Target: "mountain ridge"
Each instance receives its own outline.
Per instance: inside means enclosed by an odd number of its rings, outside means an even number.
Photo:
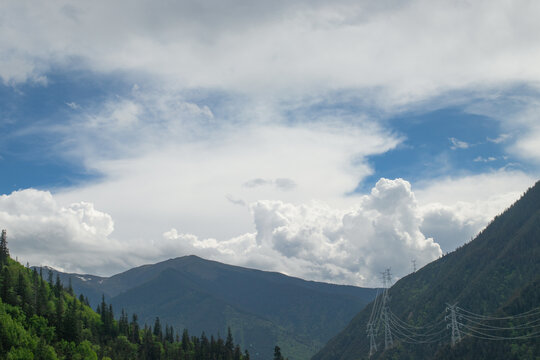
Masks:
[[[157,315],[162,321],[178,329],[189,328],[191,332],[225,333],[229,326],[235,339],[239,339],[242,346],[249,349],[253,359],[268,359],[277,343],[290,360],[307,359],[346,324],[354,314],[374,297],[376,289],[363,288],[347,285],[338,285],[305,280],[278,273],[225,264],[191,255],[161,261],[155,264],[145,264],[107,278],[90,275],[68,274],[58,273],[64,283],[71,280],[74,291],[86,295],[94,306],[100,302],[102,295],[117,309],[124,309],[130,313],[137,313],[142,322],[152,323]]]

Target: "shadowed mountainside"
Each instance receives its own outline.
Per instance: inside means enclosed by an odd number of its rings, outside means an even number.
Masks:
[[[374,298],[376,290],[356,287],[313,282],[286,276],[280,273],[268,272],[228,265],[194,256],[187,256],[149,265],[144,265],[107,278],[90,275],[59,274],[65,285],[71,279],[74,292],[86,295],[94,307],[101,301],[102,293],[118,312],[122,307],[129,313],[137,313],[141,322],[151,324],[158,315],[162,323],[172,324],[178,331],[186,327],[194,334],[226,334],[227,327],[231,328],[233,336],[244,348],[248,349],[253,359],[270,359],[274,348],[277,343],[290,360],[307,359],[323,346],[327,341],[346,325],[355,314]]]
[[[401,279],[389,289],[390,302],[389,306],[393,314],[412,326],[420,327],[444,320],[447,303],[454,304],[477,314],[516,314],[540,306],[538,302],[531,302],[524,294],[537,293],[538,277],[540,271],[540,181],[502,214],[496,217],[474,240],[451,253],[429,264],[420,270]],[[454,355],[465,348],[469,350],[470,358],[493,358],[484,354],[497,352],[488,349],[498,347],[500,359],[522,358],[539,347],[537,339],[494,341],[466,339],[453,348],[449,347],[450,329],[445,339],[435,344],[410,344],[397,340],[391,349],[384,351],[384,338],[382,329],[377,340],[380,349],[371,359],[446,359],[463,358]],[[366,333],[367,323],[373,308],[373,302],[358,314],[343,331],[334,337],[312,360],[352,360],[368,358],[370,343]],[[513,299],[523,306],[509,311]]]

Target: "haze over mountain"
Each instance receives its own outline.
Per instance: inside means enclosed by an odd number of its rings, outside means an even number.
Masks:
[[[387,291],[390,297],[389,307],[394,317],[392,321],[400,322],[398,328],[402,333],[394,333],[395,346],[383,352],[384,343],[381,331],[376,339],[380,349],[370,358],[379,359],[509,359],[532,358],[540,352],[540,341],[532,336],[538,332],[540,296],[539,292],[540,274],[540,183],[539,181],[513,205],[502,214],[496,217],[475,239],[451,253],[429,264],[420,270],[401,279]],[[373,307],[373,303],[361,311],[340,334],[334,337],[312,360],[346,360],[367,359],[370,349],[370,341],[366,335],[367,325]],[[475,337],[467,336],[453,348],[449,347],[450,331],[444,328],[445,310],[448,304],[458,303],[460,307],[476,314],[471,319],[480,327],[480,331],[464,327],[460,331],[472,333]],[[408,338],[403,336],[403,328],[418,330],[442,322],[440,338],[426,337],[423,344],[412,336]],[[524,324],[520,325],[519,319],[500,323],[482,324],[491,315],[505,318],[526,312],[537,317]],[[496,329],[507,326],[503,332],[488,332]],[[484,338],[492,336],[494,341],[489,341]],[[406,344],[414,340],[417,344]]]
[[[273,353],[274,346],[278,344],[290,359],[307,359],[348,323],[354,314],[374,298],[376,290],[308,281],[280,274],[227,265],[218,262],[205,260],[196,256],[186,256],[150,265],[141,266],[107,278],[90,275],[68,274],[58,273],[65,285],[71,280],[75,292],[85,294],[94,308],[101,300],[102,293],[118,312],[123,308],[129,313],[137,313],[141,322],[151,324],[158,315],[162,323],[173,325],[178,332],[187,327],[192,334],[226,334],[227,327],[231,328],[233,336],[244,348],[248,349],[254,359],[269,359]]]

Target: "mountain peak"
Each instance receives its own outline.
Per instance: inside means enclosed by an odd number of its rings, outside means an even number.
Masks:
[[[73,277],[72,282],[76,293],[83,292],[95,306],[100,301],[102,293],[115,308],[138,314],[140,322],[152,323],[156,317],[178,329],[188,328],[193,334],[204,332],[208,334],[226,334],[229,326],[235,339],[242,339],[242,347],[248,347],[253,359],[269,360],[277,343],[290,358],[306,359],[323,346],[325,342],[345,325],[355,313],[374,297],[376,290],[307,281],[279,274],[224,264],[194,255],[188,255],[137,267],[99,282]]]

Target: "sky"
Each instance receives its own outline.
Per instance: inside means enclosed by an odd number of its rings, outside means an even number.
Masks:
[[[125,0],[88,2],[61,0],[44,2],[4,0],[0,4],[0,227],[7,229],[10,252],[23,263],[52,266],[60,270],[108,276],[140,265],[191,254],[231,264],[278,272],[311,280],[380,287],[380,272],[391,267],[395,280],[424,265],[466,243],[537,181],[540,173],[540,3],[536,1],[398,1],[326,0],[250,1],[239,0],[171,1]]]

